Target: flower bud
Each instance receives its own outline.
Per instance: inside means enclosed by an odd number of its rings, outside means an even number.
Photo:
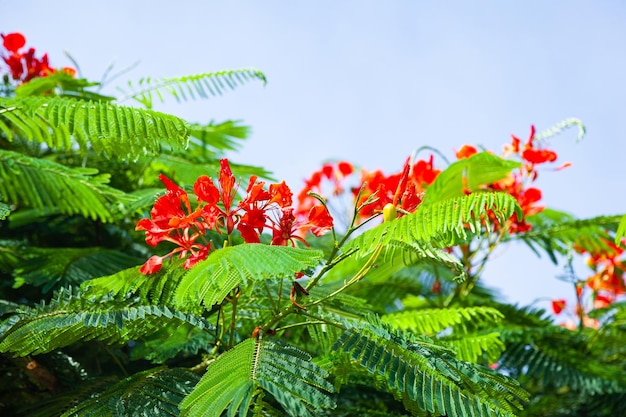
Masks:
[[[391,203],[387,203],[383,208],[383,221],[386,222],[393,220],[397,217],[397,213],[396,206]]]

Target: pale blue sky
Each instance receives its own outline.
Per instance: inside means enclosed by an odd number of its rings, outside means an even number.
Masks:
[[[572,161],[574,166],[564,171],[541,173],[538,186],[543,189],[546,204],[581,217],[626,212],[623,166],[626,153],[626,4],[619,1],[394,1],[113,1],[100,2],[63,0],[49,1],[0,1],[0,32],[21,31],[39,52],[48,51],[54,67],[70,64],[63,54],[65,50],[77,59],[85,76],[97,80],[113,60],[119,70],[140,60],[140,64],[126,78],[173,76],[247,67],[260,68],[268,77],[267,87],[253,82],[221,97],[177,105],[173,99],[156,108],[198,122],[239,118],[253,127],[253,136],[234,160],[266,167],[297,190],[303,178],[328,158],[346,159],[371,169],[398,170],[407,155],[422,145],[431,145],[450,156],[464,143],[480,144],[499,153],[512,132],[525,139],[532,123],[542,130],[568,117],[579,117],[589,129],[583,142],[576,144],[574,129],[551,140],[562,161]],[[538,297],[571,296],[571,290],[553,277],[561,271],[523,248],[509,248],[486,271],[487,282],[499,287],[508,299],[528,303]]]

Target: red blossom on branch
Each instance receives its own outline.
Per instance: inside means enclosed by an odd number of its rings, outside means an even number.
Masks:
[[[27,82],[36,77],[45,77],[57,71],[49,65],[47,52],[39,58],[35,57],[36,50],[32,47],[22,51],[26,44],[26,38],[20,33],[16,32],[7,34],[0,34],[2,41],[2,45],[8,54],[0,53],[0,56],[7,65],[12,79],[21,83]],[[71,76],[75,76],[76,70],[70,67],[66,67],[61,70]]]
[[[225,235],[228,240],[236,229],[246,243],[260,243],[260,237],[265,229],[272,230],[272,245],[283,245],[300,243],[307,244],[303,236],[309,230],[318,237],[332,228],[333,224],[332,218],[324,206],[313,206],[306,216],[296,219],[292,206],[292,192],[284,181],[278,184],[272,184],[268,187],[254,175],[250,177],[245,195],[237,202],[239,185],[232,172],[227,159],[221,159],[218,178],[216,182],[206,175],[200,176],[193,185],[196,204],[193,209],[188,192],[161,173],[159,177],[166,187],[166,193],[157,199],[150,213],[150,217],[139,220],[135,229],[145,231],[147,244],[155,246],[164,241],[174,244],[175,248],[164,256],[153,256],[140,268],[141,272],[147,274],[156,272],[162,267],[163,261],[176,255],[185,260],[184,267],[188,269],[207,257],[211,249],[216,246],[205,236],[209,230]]]

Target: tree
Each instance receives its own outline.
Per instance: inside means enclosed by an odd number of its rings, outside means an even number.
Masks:
[[[261,168],[236,164],[225,157],[246,138],[247,127],[232,121],[201,125],[151,110],[154,99],[204,97],[266,76],[257,70],[245,69],[158,80],[144,79],[127,92],[141,107],[118,106],[115,98],[97,94],[98,84],[77,77],[72,69],[55,70],[33,51],[23,52],[26,40],[18,34],[3,35],[7,68],[0,103],[0,194],[2,198],[0,315],[1,408],[15,415],[43,416],[398,415],[499,416],[528,415],[620,415],[626,395],[624,273],[619,215],[582,219],[540,206],[541,192],[534,185],[537,165],[554,162],[558,155],[542,145],[541,139],[580,122],[571,119],[538,136],[533,129],[525,143],[515,136],[502,157],[466,144],[446,168],[436,169],[433,158],[409,158],[398,173],[356,171],[350,162],[329,163],[313,174],[296,199],[285,182],[266,184],[269,174]],[[479,279],[495,247],[519,239],[533,250],[571,267],[571,258],[585,254],[594,270],[590,277],[579,278],[570,267],[577,321],[558,326],[544,311],[500,303]],[[553,301],[554,314],[567,308],[565,299]]]

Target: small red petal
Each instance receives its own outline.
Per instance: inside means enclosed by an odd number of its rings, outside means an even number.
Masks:
[[[200,201],[206,202],[210,204],[216,204],[219,200],[220,195],[219,191],[210,178],[205,175],[201,175],[196,181],[193,188],[196,195]]]
[[[461,159],[468,158],[478,152],[476,148],[474,146],[470,145],[463,145],[456,153],[456,155],[457,159]]]
[[[313,206],[309,212],[309,221],[311,225],[311,232],[316,236],[320,236],[332,229],[333,225],[333,218],[325,207],[321,206]]]
[[[343,161],[339,161],[341,162],[338,162],[338,168],[342,175],[346,176],[350,174],[354,171],[354,168],[352,164],[348,162]]]
[[[25,37],[20,33],[16,32],[5,35],[2,35],[4,47],[9,51],[15,53],[25,45],[26,41]]]
[[[557,300],[552,300],[551,305],[553,312],[558,315],[562,312],[566,305],[566,300],[564,299],[559,299]]]
[[[140,272],[144,274],[150,274],[158,272],[161,269],[163,261],[163,257],[157,256],[155,255],[150,258],[144,263],[140,269]]]

